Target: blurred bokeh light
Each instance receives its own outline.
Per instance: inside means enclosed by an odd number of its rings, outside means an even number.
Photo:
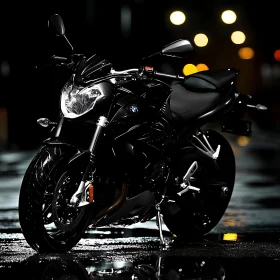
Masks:
[[[197,34],[196,34],[194,38],[194,43],[199,47],[205,47],[208,43],[208,38],[205,34],[201,33]]]
[[[209,70],[209,68],[206,64],[202,63],[200,63],[196,65],[197,71],[204,71]]]
[[[181,25],[185,22],[186,18],[185,14],[181,11],[175,11],[170,14],[170,20],[172,24],[177,25]]]
[[[193,74],[197,72],[209,70],[209,68],[206,64],[202,63],[197,64],[196,67],[194,64],[188,63],[190,64],[186,64],[183,68],[183,74],[187,76],[188,75]]]
[[[225,10],[221,15],[221,17],[222,21],[226,24],[232,24],[236,21],[237,17],[237,16],[235,12],[231,10]]]
[[[252,48],[248,47],[242,47],[244,48],[240,48],[238,52],[239,57],[242,59],[252,59],[254,56],[254,50]]]
[[[274,57],[276,61],[280,61],[280,49],[277,49],[274,53]]]
[[[10,74],[10,65],[8,61],[5,60],[1,62],[0,66],[0,70],[1,76],[6,77],[8,77]]]
[[[237,139],[237,143],[239,146],[243,146],[243,147],[248,145],[251,139],[249,137],[245,136],[239,136]]]
[[[241,31],[234,31],[231,35],[231,39],[234,44],[241,44],[245,42],[246,38],[245,34]]]
[[[197,69],[196,66],[193,64],[186,64],[183,68],[183,74],[186,76],[193,74],[199,71]]]

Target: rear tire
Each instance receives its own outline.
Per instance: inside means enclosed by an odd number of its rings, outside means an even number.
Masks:
[[[37,252],[63,252],[72,249],[84,235],[92,216],[92,210],[90,206],[77,208],[69,206],[67,202],[76,190],[75,183],[71,178],[67,171],[67,161],[78,151],[74,149],[65,147],[54,147],[43,147],[39,153],[34,158],[30,164],[24,176],[20,190],[18,210],[19,208],[19,220],[22,232],[28,244]]]
[[[186,192],[181,196],[177,195],[178,189],[171,199],[176,202],[166,204],[162,206],[163,219],[168,229],[180,239],[185,240],[194,240],[201,239],[204,235],[208,233],[216,226],[223,216],[227,208],[231,198],[234,186],[236,169],[235,166],[235,157],[231,147],[227,140],[220,134],[214,130],[209,130],[204,133],[213,148],[216,149],[219,144],[221,146],[219,156],[216,161],[206,156],[196,149],[189,151],[182,155],[182,160],[178,167],[179,174],[179,178],[183,177],[192,163],[196,160],[198,164],[199,168],[194,174],[190,182],[192,186],[200,188],[200,192],[190,191]]]

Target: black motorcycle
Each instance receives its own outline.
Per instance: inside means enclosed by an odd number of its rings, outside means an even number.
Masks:
[[[30,246],[38,252],[61,252],[71,250],[83,237],[88,228],[118,225],[130,225],[134,223],[143,222],[156,218],[159,230],[160,244],[165,245],[162,229],[163,222],[174,236],[181,240],[191,240],[203,237],[215,227],[226,211],[233,191],[235,179],[235,158],[230,144],[223,135],[207,125],[219,122],[221,131],[243,135],[251,135],[251,122],[243,119],[245,111],[250,108],[265,110],[266,106],[253,104],[251,96],[236,92],[235,83],[238,71],[234,69],[208,70],[185,76],[175,75],[158,71],[153,65],[153,61],[185,57],[194,49],[189,40],[180,39],[165,46],[161,51],[143,59],[141,67],[116,72],[110,62],[96,54],[88,58],[81,54],[76,54],[66,36],[63,22],[60,16],[56,14],[49,19],[49,26],[54,27],[58,35],[66,39],[73,51],[69,57],[51,56],[52,63],[56,66],[64,67],[73,73],[61,90],[61,112],[58,122],[53,122],[46,118],[37,119],[39,124],[50,129],[50,137],[44,141],[40,150],[31,162],[23,178],[19,198],[19,219],[23,235]]]

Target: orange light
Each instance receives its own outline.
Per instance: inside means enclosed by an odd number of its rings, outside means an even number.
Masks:
[[[280,61],[280,49],[276,50],[274,53],[274,57],[276,61]]]
[[[196,66],[196,67],[198,71],[202,71],[209,70],[208,66],[205,64],[201,63],[197,65]]]
[[[246,136],[239,136],[237,139],[237,143],[239,146],[243,146],[244,147],[248,145],[250,141],[250,138]]]
[[[248,47],[242,47],[244,48],[240,48],[238,52],[239,57],[242,59],[252,59],[254,56],[254,50],[252,48]]]
[[[89,201],[91,204],[94,200],[94,186],[91,184],[90,184],[88,189],[89,191]]]

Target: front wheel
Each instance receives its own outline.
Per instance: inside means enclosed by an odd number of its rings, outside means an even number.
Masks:
[[[176,194],[180,191],[177,185],[176,193],[171,194],[173,202],[163,205],[162,209],[163,219],[168,229],[180,239],[187,240],[199,239],[212,230],[216,226],[223,216],[227,208],[233,192],[236,171],[235,164],[235,156],[229,143],[222,135],[215,131],[211,130],[207,130],[204,134],[211,146],[215,149],[220,145],[220,152],[218,158],[215,160],[205,155],[195,148],[186,149],[182,151],[181,161],[178,166],[177,176],[181,179],[180,183],[182,183],[182,179],[193,162],[196,161],[199,166],[192,176],[188,184],[200,190],[198,191],[194,190],[190,190],[181,195]]]
[[[35,250],[39,252],[60,252],[67,251],[74,247],[83,236],[92,217],[92,209],[88,206],[79,208],[72,206],[68,203],[71,197],[77,189],[77,184],[79,183],[78,176],[72,177],[72,173],[68,175],[67,166],[69,159],[78,151],[74,149],[65,147],[43,147],[30,164],[24,176],[20,190],[18,210],[19,208],[19,220],[22,232],[28,244]],[[77,172],[82,172],[77,169]]]

